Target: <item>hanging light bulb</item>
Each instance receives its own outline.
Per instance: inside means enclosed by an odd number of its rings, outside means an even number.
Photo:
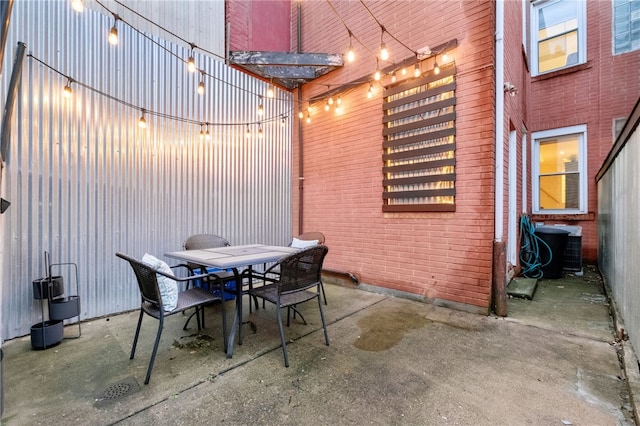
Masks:
[[[71,4],[73,9],[77,12],[81,13],[82,12],[84,11],[84,7],[83,0],[72,0]]]
[[[374,74],[374,80],[379,81],[381,78],[381,72],[379,68],[379,65],[378,58],[376,58],[376,70]]]
[[[264,134],[263,135],[263,130],[261,126],[261,123],[259,123],[258,133],[258,137],[261,139],[263,138]]]
[[[113,45],[117,45],[118,43],[118,31],[116,26],[117,20],[117,18],[110,30],[108,38],[109,43]]]
[[[201,141],[204,140],[205,136],[205,133],[203,129],[203,124],[199,125],[201,126],[200,130],[199,137]]]
[[[370,85],[369,89],[367,93],[367,97],[370,98],[374,97],[373,96],[373,89],[374,91],[373,85],[371,82]]]
[[[307,113],[306,119],[306,123],[309,124],[311,123],[311,118],[309,110]]]
[[[391,80],[392,83],[395,83],[397,79],[396,74],[396,73],[395,69],[392,73]]]
[[[328,101],[328,99],[324,107],[325,111],[329,111],[330,109],[330,105]]]
[[[262,97],[259,97],[259,103],[257,112],[258,116],[263,116],[264,112],[264,108],[262,102]]]
[[[267,89],[267,97],[269,98],[273,98],[275,95],[274,88],[275,87],[271,84],[270,83]]]
[[[414,73],[414,77],[420,77],[421,73],[420,64],[419,62],[415,64]]]
[[[198,85],[197,89],[197,93],[200,95],[203,95],[205,92],[205,88],[204,81],[201,80]]]
[[[333,105],[334,101],[332,97],[331,96],[327,99],[329,100],[327,101],[329,105]]]
[[[285,127],[286,123],[286,116],[283,115],[281,121],[281,126],[284,127]]]
[[[445,52],[442,56],[442,60],[445,64],[446,63],[449,61],[449,57],[447,53]]]
[[[141,116],[139,120],[138,124],[140,128],[145,129],[147,128],[147,124],[144,115],[144,109],[140,112],[142,112]]]
[[[440,67],[439,67],[437,62],[434,62],[434,74],[438,75],[440,72]]]
[[[347,58],[349,62],[353,62],[355,59],[355,54],[354,49],[352,43],[352,37],[353,35],[351,31],[349,30],[348,29],[349,35],[349,48],[347,54]]]
[[[299,119],[303,119],[304,118],[304,114],[303,111],[299,111],[298,115]]]
[[[246,138],[250,138],[251,137],[251,133],[248,123],[247,125],[245,134]]]
[[[403,67],[401,71],[401,73],[404,77],[407,73],[406,67]]]
[[[387,49],[386,45],[383,40],[383,35],[384,37],[385,30],[384,26],[381,26],[381,31],[382,29],[381,35],[380,56],[380,58],[384,61],[388,60],[389,56],[389,53]]]
[[[342,100],[340,96],[339,96],[336,101],[337,105],[341,105],[342,104]]]
[[[206,125],[205,140],[209,141],[211,139],[211,135],[208,128],[208,124]]]
[[[63,95],[65,98],[69,98],[72,96],[71,79],[69,79],[63,90]]]

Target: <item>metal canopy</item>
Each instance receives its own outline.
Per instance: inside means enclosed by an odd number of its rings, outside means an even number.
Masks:
[[[252,51],[234,51],[229,53],[229,63],[271,81],[288,89],[292,89],[302,84],[322,76],[344,65],[342,54],[312,53],[299,53]]]

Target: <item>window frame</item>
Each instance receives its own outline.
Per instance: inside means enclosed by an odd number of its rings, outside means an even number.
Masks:
[[[587,27],[586,10],[586,1],[582,0],[540,0],[531,2],[530,15],[530,47],[531,55],[530,59],[531,65],[531,73],[532,77],[549,73],[586,63],[587,41],[586,31]],[[538,11],[543,8],[556,4],[563,1],[575,1],[578,8],[577,15],[578,25],[577,23],[578,41],[578,57],[577,62],[567,65],[542,72],[539,71],[538,46],[539,37],[538,36],[538,24],[539,16]]]
[[[616,20],[616,8],[621,6],[624,4],[619,0],[612,0],[612,51],[613,55],[618,55],[636,51],[640,49],[640,42],[637,43],[637,47],[633,48],[633,42],[632,38],[629,42],[630,44],[629,48],[619,48],[616,43],[618,35],[616,28],[619,23]],[[628,19],[630,26],[634,20],[631,16],[631,10],[629,10],[629,14]],[[631,0],[626,0],[626,3],[631,9],[633,1]],[[629,32],[632,32],[630,28]]]
[[[536,132],[531,133],[531,145],[532,153],[531,160],[532,172],[531,176],[532,200],[532,212],[535,214],[545,215],[562,214],[583,214],[587,213],[588,205],[588,177],[587,148],[587,125],[579,125]],[[579,183],[579,208],[575,209],[541,209],[540,204],[540,166],[539,162],[540,154],[540,143],[555,137],[568,136],[570,135],[579,135],[578,139]]]

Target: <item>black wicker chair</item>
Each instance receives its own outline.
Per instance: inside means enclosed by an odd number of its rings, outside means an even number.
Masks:
[[[164,323],[164,318],[194,307],[196,312],[200,311],[204,306],[221,300],[223,325],[223,343],[225,351],[227,343],[226,322],[224,303],[221,297],[199,288],[189,288],[178,293],[177,307],[170,311],[165,311],[158,282],[157,273],[178,282],[189,282],[196,279],[206,279],[210,284],[217,282],[223,287],[222,280],[218,279],[215,274],[209,274],[191,275],[184,278],[180,278],[160,271],[138,260],[121,253],[116,253],[116,256],[128,262],[135,273],[141,296],[141,308],[131,352],[130,359],[134,358],[136,348],[143,317],[146,314],[158,320],[159,325],[144,384],[149,383]],[[204,325],[201,321],[200,316],[196,314],[199,331]]]
[[[297,312],[296,306],[313,299],[317,299],[325,338],[326,345],[330,344],[320,296],[321,290],[321,272],[324,259],[328,251],[327,247],[323,245],[318,245],[290,255],[282,259],[269,269],[280,268],[276,281],[250,290],[249,294],[263,299],[276,305],[277,316],[284,358],[285,366],[289,366],[287,350],[282,318],[282,308],[287,308],[287,326],[290,322],[290,310]],[[301,319],[306,324],[305,318],[300,315]]]

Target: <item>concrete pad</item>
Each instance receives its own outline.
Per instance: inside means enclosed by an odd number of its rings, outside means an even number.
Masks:
[[[507,287],[507,295],[514,297],[520,297],[532,300],[537,287],[537,278],[515,277],[509,283]]]
[[[255,326],[245,326],[246,338],[230,360],[224,356],[219,335],[219,310],[207,310],[207,328],[203,334],[181,330],[184,319],[174,315],[166,324],[150,385],[142,385],[157,321],[144,321],[143,334],[135,360],[128,357],[138,312],[99,319],[83,325],[83,337],[44,351],[32,351],[27,337],[5,343],[5,410],[2,424],[124,424],[128,425],[233,424],[464,424],[485,425],[508,424],[594,424],[631,425],[629,399],[615,347],[600,338],[601,305],[589,303],[597,330],[594,338],[588,321],[574,321],[580,332],[568,333],[528,324],[526,320],[477,315],[334,285],[326,285],[330,346],[325,345],[315,304],[301,305],[309,326],[295,321],[286,329],[291,367],[285,369],[273,308],[262,309],[244,318]],[[95,395],[112,384],[135,378],[140,389],[106,404],[96,404]]]

